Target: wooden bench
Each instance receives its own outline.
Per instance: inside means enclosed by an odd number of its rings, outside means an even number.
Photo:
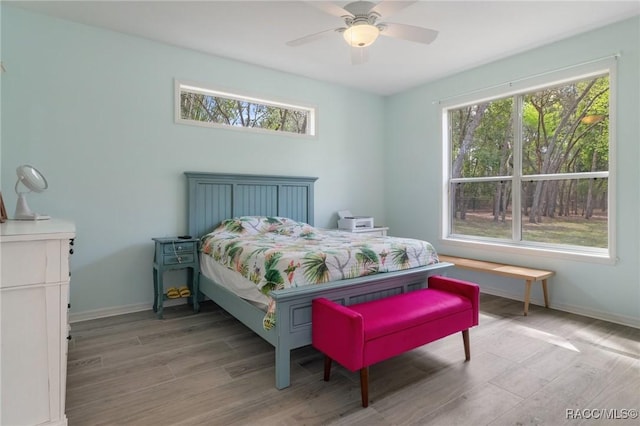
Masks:
[[[329,381],[332,360],[336,361],[351,371],[360,371],[362,407],[368,407],[368,367],[371,365],[433,341],[458,332],[462,332],[466,360],[470,360],[469,328],[478,325],[479,311],[479,288],[477,284],[441,276],[430,276],[428,280],[428,288],[352,305],[345,306],[325,298],[317,298],[312,301],[312,345],[325,355],[324,380]]]
[[[475,271],[488,273],[512,278],[525,280],[524,315],[528,315],[528,309],[530,301],[530,295],[532,282],[541,281],[545,307],[549,307],[547,284],[547,279],[555,274],[553,271],[535,269],[505,264],[496,263],[476,260],[439,254],[438,256],[441,262],[446,262],[451,263],[460,268]]]

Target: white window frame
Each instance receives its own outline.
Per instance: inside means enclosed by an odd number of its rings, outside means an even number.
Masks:
[[[442,161],[440,238],[439,242],[443,247],[481,250],[534,256],[560,258],[610,264],[617,262],[616,251],[616,139],[617,55],[582,64],[472,92],[466,95],[456,96],[440,102],[441,126],[441,137],[443,150]],[[451,215],[450,184],[457,180],[451,178],[451,168],[452,164],[448,112],[453,109],[530,92],[603,74],[609,74],[609,172],[581,173],[579,177],[608,177],[608,248],[582,247],[526,241],[520,241],[522,215],[514,210],[520,210],[520,190],[514,192],[512,215],[512,241],[507,241],[480,237],[456,235],[451,234]],[[522,149],[521,144],[521,132],[514,132],[514,164],[511,178],[512,188],[521,188],[522,180],[554,180],[560,178],[572,177],[572,174],[550,175],[527,175],[525,179],[521,174]],[[479,178],[484,182],[493,178]],[[497,176],[494,180],[505,180]],[[465,182],[473,180],[464,179]]]
[[[274,135],[278,134],[309,139],[317,139],[318,117],[318,108],[312,105],[292,102],[286,100],[273,98],[269,99],[259,95],[244,93],[233,92],[224,89],[208,87],[203,84],[185,81],[175,80],[175,104],[174,108],[175,112],[175,122],[179,124],[184,124],[194,126],[235,130]],[[307,133],[304,134],[253,127],[235,126],[222,123],[205,122],[181,118],[180,106],[181,94],[184,91],[246,102],[256,103],[287,109],[291,109],[308,112],[307,129]]]

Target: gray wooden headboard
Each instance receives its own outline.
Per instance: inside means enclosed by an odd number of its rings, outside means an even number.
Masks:
[[[275,216],[286,217],[314,225],[314,183],[318,177],[271,176],[267,175],[233,174],[198,172],[185,172],[188,184],[188,234],[194,237],[199,237],[213,230],[222,220],[239,216]]]

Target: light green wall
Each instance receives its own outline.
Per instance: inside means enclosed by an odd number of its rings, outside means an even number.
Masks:
[[[370,214],[384,224],[384,204],[380,188],[384,187],[383,160],[383,124],[384,98],[375,95],[104,30],[39,15],[2,4],[2,58],[9,72],[2,75],[2,119],[1,188],[11,217],[15,206],[15,167],[26,162],[42,170],[49,182],[49,191],[28,196],[31,210],[76,221],[78,236],[72,262],[72,314],[91,312],[98,314],[122,307],[152,306],[152,237],[178,235],[186,232],[186,182],[182,171],[201,171],[316,176],[316,226],[336,226],[336,211],[347,208],[358,214]],[[317,105],[319,112],[319,136],[314,140],[187,126],[174,123],[174,78]]]
[[[2,8],[0,4],[0,61],[2,57]],[[2,95],[2,80],[3,74],[0,69],[0,117],[1,119],[2,113],[2,101],[1,103]],[[2,157],[2,120],[0,119],[0,161]],[[0,165],[0,171],[1,169],[1,163]],[[0,195],[1,193],[1,187],[0,189]],[[1,183],[1,176],[0,181]]]
[[[1,76],[1,188],[10,216],[15,206],[15,166],[26,162],[43,170],[51,186],[47,192],[28,197],[33,210],[77,221],[78,237],[72,264],[72,313],[79,316],[151,306],[152,237],[181,234],[186,231],[184,170],[319,176],[316,193],[316,226],[335,226],[336,211],[347,207],[357,214],[372,214],[378,223],[389,225],[394,235],[428,239],[438,247],[439,191],[441,180],[441,143],[437,100],[621,52],[619,63],[618,126],[618,264],[614,266],[468,251],[459,254],[554,269],[558,274],[550,283],[552,306],[631,324],[640,324],[640,241],[639,104],[639,23],[637,18],[588,33],[385,98],[342,87],[27,12],[2,3],[1,26],[2,59],[9,71]],[[296,138],[176,125],[173,120],[173,79],[182,79],[318,105],[319,109],[319,137],[308,142]],[[523,284],[475,274],[483,289],[522,299]],[[537,288],[533,299],[542,299]],[[167,280],[181,281],[181,274]]]
[[[550,282],[551,305],[558,308],[640,326],[640,195],[638,190],[640,179],[640,133],[639,124],[640,110],[639,17],[628,20],[446,78],[407,91],[389,98],[386,103],[387,119],[385,156],[387,173],[385,195],[388,223],[397,235],[414,236],[432,241],[442,252],[554,270],[557,274]],[[619,259],[616,265],[593,264],[587,261],[571,261],[550,257],[535,257],[467,249],[447,249],[439,240],[440,205],[439,196],[442,179],[442,157],[439,100],[616,54],[621,53],[618,63],[617,124],[617,252]],[[521,283],[486,275],[457,273],[462,277],[476,279],[484,290],[522,300],[523,287]],[[540,289],[536,287],[533,297],[542,301]]]

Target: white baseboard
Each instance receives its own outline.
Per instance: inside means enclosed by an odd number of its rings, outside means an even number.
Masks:
[[[118,315],[143,311],[152,309],[153,302],[151,301],[146,303],[114,307],[69,314],[69,322],[71,323],[102,318]],[[186,298],[180,298],[182,299],[168,300],[164,301],[163,307],[169,307],[188,303]]]
[[[640,318],[612,314],[608,312],[594,310],[572,305],[553,303],[550,300],[549,307],[557,310],[570,313],[610,322],[635,328],[640,328]],[[520,300],[524,305],[524,300],[520,298],[514,297],[514,295],[495,288],[488,288],[483,285],[480,292],[513,300]],[[531,297],[530,304],[544,306],[544,300]]]

